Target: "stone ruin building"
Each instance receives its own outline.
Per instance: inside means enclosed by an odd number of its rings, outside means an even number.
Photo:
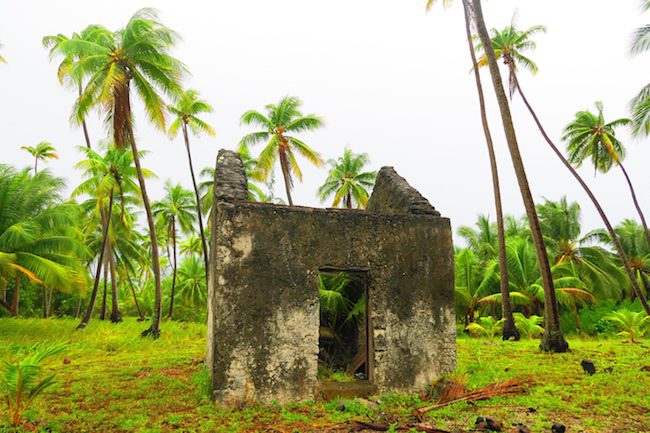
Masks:
[[[295,207],[247,201],[247,181],[241,160],[235,152],[220,150],[217,160],[211,233],[207,362],[215,399],[228,402],[252,401],[279,402],[316,399],[327,393],[345,395],[345,386],[358,394],[388,391],[411,392],[421,390],[437,378],[453,370],[456,365],[453,250],[449,219],[440,216],[433,206],[390,167],[380,169],[366,210],[330,209]],[[333,344],[324,331],[320,309],[319,278],[321,274],[346,274],[362,294],[364,315],[348,353],[354,354],[346,368],[357,380],[351,384],[330,383],[319,379],[321,356]]]

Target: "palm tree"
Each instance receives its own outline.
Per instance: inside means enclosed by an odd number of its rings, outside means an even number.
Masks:
[[[644,135],[646,136],[650,134],[650,84],[646,84],[641,90],[632,100],[630,103],[632,118],[633,133],[636,135]],[[650,49],[650,25],[646,25],[636,30],[630,51],[632,55],[638,55],[647,51]],[[650,0],[642,0],[642,10],[646,11],[650,9]]]
[[[376,176],[376,172],[363,172],[363,167],[369,163],[369,159],[367,154],[354,154],[351,150],[346,148],[342,157],[335,160],[331,159],[327,162],[331,167],[327,178],[325,182],[318,190],[319,198],[324,201],[333,195],[332,207],[337,207],[341,205],[349,209],[353,209],[353,201],[357,208],[365,208],[367,202],[369,197],[368,188],[371,188],[374,184]]]
[[[524,55],[523,51],[536,49],[536,44],[531,38],[536,34],[546,32],[546,28],[540,25],[536,25],[521,31],[516,28],[513,16],[513,22],[502,30],[494,29],[491,30],[491,42],[497,59],[502,59],[504,63],[508,68],[509,74],[509,88],[511,97],[518,91],[517,78],[517,74],[520,66],[534,74],[538,73],[538,68],[535,62]],[[487,65],[487,58],[484,53],[478,60],[478,67],[484,67]],[[483,51],[482,45],[478,44],[476,48],[479,51]]]
[[[210,136],[214,136],[215,132],[211,126],[200,119],[197,116],[203,113],[209,113],[213,111],[213,107],[204,100],[200,99],[198,91],[189,89],[181,94],[176,106],[168,106],[168,109],[176,118],[169,128],[169,134],[171,138],[175,137],[182,128],[185,143],[195,196],[200,234],[203,248],[204,263],[206,274],[206,282],[208,275],[208,250],[206,237],[204,231],[200,197],[193,166],[190,148],[189,135],[189,131],[196,135],[204,132]]]
[[[184,303],[193,307],[198,307],[205,306],[207,302],[207,287],[203,269],[200,260],[193,256],[189,256],[182,261],[178,269],[178,295]]]
[[[640,207],[636,194],[629,176],[622,162],[626,154],[624,146],[615,136],[615,127],[630,124],[630,119],[622,118],[609,122],[605,121],[603,113],[603,105],[600,101],[595,103],[598,115],[586,110],[576,113],[575,119],[566,126],[562,139],[567,142],[567,149],[570,163],[579,168],[585,160],[590,159],[596,171],[607,173],[615,164],[620,168],[626,180],[635,206],[645,231],[647,240],[650,246],[650,232],[644,215]]]
[[[49,48],[49,56],[50,60],[58,56],[64,57],[63,58],[57,69],[57,76],[60,84],[64,84],[68,83],[72,86],[76,87],[79,97],[83,92],[83,80],[81,76],[73,76],[72,71],[75,61],[79,59],[77,53],[68,53],[67,55],[62,52],[62,43],[69,40],[70,38],[62,34],[43,36],[42,43],[45,48]],[[84,40],[92,42],[91,37],[105,35],[101,32],[95,32],[95,26],[90,26],[80,33],[74,33],[72,36],[73,39]],[[82,128],[87,148],[91,148],[91,143],[85,118],[80,121]]]
[[[245,125],[259,125],[263,130],[245,135],[240,142],[240,147],[246,148],[262,141],[267,141],[266,147],[262,150],[257,159],[257,176],[259,180],[267,180],[279,158],[289,205],[293,205],[291,194],[293,183],[292,173],[299,181],[302,181],[302,174],[295,156],[297,152],[318,167],[324,164],[319,154],[302,141],[287,134],[314,130],[322,126],[323,122],[321,118],[313,114],[303,115],[299,110],[302,103],[298,98],[286,96],[277,104],[269,104],[265,107],[267,112],[265,115],[255,110],[249,110],[241,116],[241,123]]]
[[[480,260],[472,248],[468,248],[456,250],[455,259],[455,285],[456,303],[459,315],[462,315],[466,327],[475,320],[475,314],[481,305],[482,300],[486,297],[493,294],[498,282],[499,276],[497,270],[496,262],[493,259],[486,267]]]
[[[64,187],[64,180],[50,176],[46,171],[31,176],[28,169],[17,172],[11,167],[0,165],[0,282],[3,286],[11,281],[14,285],[11,304],[4,299],[0,299],[0,306],[8,310],[14,316],[18,314],[20,297],[21,281],[26,280],[48,287],[64,291],[83,292],[87,282],[83,262],[87,252],[75,234],[77,210],[76,205],[62,203],[60,194]]]
[[[501,115],[505,135],[514,169],[531,229],[531,233],[541,271],[541,276],[545,297],[545,331],[540,348],[545,351],[564,352],[568,349],[568,344],[563,335],[560,325],[559,309],[556,297],[549,261],[533,199],[520,151],[507,97],[499,70],[497,60],[483,16],[481,0],[472,0],[474,21],[476,25],[480,40],[485,50],[487,64],[489,68]]]
[[[496,214],[499,267],[499,271],[501,275],[500,285],[502,297],[502,312],[504,321],[503,332],[503,340],[519,340],[519,333],[516,328],[510,302],[507,269],[506,247],[504,222],[497,164],[493,141],[488,122],[485,100],[482,83],[478,68],[471,27],[473,12],[473,6],[470,0],[463,0],[465,26],[466,34],[479,102],[481,121],[489,157]],[[430,9],[437,0],[427,0],[426,10]],[[448,6],[452,0],[443,0],[443,6]]]
[[[604,223],[616,247],[617,252],[631,281],[633,287],[640,299],[646,311],[650,314],[650,307],[643,296],[634,277],[628,261],[611,224],[602,207],[593,193],[586,183],[550,138],[521,88],[517,75],[513,70],[516,64],[515,60],[519,57],[513,54],[516,50],[515,41],[518,41],[519,45],[526,49],[534,48],[535,44],[522,44],[521,38],[515,37],[507,50],[502,49],[501,53],[510,57],[504,61],[510,70],[510,76],[516,89],[543,137],[553,152],[578,182],[589,197]],[[486,64],[488,59],[487,55],[488,51],[494,51],[492,45],[486,37],[483,45],[486,53]],[[502,32],[502,34],[517,35],[517,31],[513,29],[507,32]],[[498,66],[495,58],[494,68],[498,74]],[[503,39],[499,44],[504,45]]]
[[[34,167],[34,174],[38,173],[37,172],[37,165],[39,160],[45,161],[49,159],[58,159],[59,157],[56,152],[56,148],[50,143],[46,141],[43,141],[35,146],[22,146],[21,149],[25,150],[33,156],[35,160]]]
[[[141,334],[159,337],[162,312],[162,296],[159,254],[154,219],[141,166],[132,124],[131,85],[135,87],[136,94],[141,97],[150,121],[158,128],[165,130],[165,104],[160,92],[173,96],[179,94],[181,89],[180,80],[187,67],[168,53],[177,39],[176,33],[159,22],[156,12],[151,9],[141,9],[133,15],[125,27],[113,33],[100,26],[94,26],[92,42],[72,39],[62,43],[62,52],[66,55],[75,55],[78,59],[72,68],[73,76],[88,77],[86,87],[75,105],[74,120],[80,122],[93,107],[101,107],[112,127],[114,144],[120,148],[131,146],[151,239],[151,250],[156,299],[156,311],[151,326]]]
[[[168,180],[165,185],[166,196],[163,200],[153,203],[152,209],[154,215],[167,232],[167,236],[172,245],[173,253],[173,262],[172,266],[173,272],[170,302],[168,317],[172,319],[177,273],[177,247],[178,233],[179,229],[185,233],[192,233],[192,227],[196,217],[193,211],[197,205],[193,201],[192,193],[184,188],[180,185],[174,185]]]
[[[129,214],[125,210],[127,205],[139,202],[135,196],[139,194],[139,187],[135,180],[138,175],[135,165],[132,152],[128,149],[118,148],[108,144],[106,152],[102,155],[89,148],[79,148],[87,158],[78,163],[75,168],[84,170],[83,177],[85,178],[72,193],[73,198],[84,193],[92,197],[86,204],[101,228],[101,240],[98,244],[98,258],[92,294],[86,312],[78,328],[82,329],[87,325],[92,315],[99,285],[102,267],[106,274],[111,271],[113,284],[111,285],[113,302],[111,316],[112,322],[119,322],[121,318],[117,302],[118,295],[115,280],[116,274],[114,260],[114,251],[116,243],[124,229],[124,222]],[[143,169],[143,175],[150,178],[153,174],[149,170]]]

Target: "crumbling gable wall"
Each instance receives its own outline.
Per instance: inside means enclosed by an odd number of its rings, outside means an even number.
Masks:
[[[227,401],[255,400],[264,402],[314,399],[317,393],[317,372],[319,320],[319,296],[317,278],[320,269],[367,270],[369,282],[370,379],[380,390],[415,391],[455,368],[455,324],[453,294],[453,251],[449,220],[440,217],[430,204],[390,168],[381,169],[366,211],[305,208],[246,202],[244,171],[237,154],[220,151],[215,188],[215,200],[212,228],[211,266],[209,283],[208,360],[215,398]],[[232,190],[229,194],[219,193],[223,188]]]

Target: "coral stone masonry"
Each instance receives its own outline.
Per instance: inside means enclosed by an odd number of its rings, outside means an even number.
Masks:
[[[367,364],[363,379],[376,390],[408,392],[420,390],[456,367],[453,251],[450,222],[390,167],[381,168],[366,210],[324,209],[285,206],[247,201],[247,183],[241,159],[235,152],[220,150],[217,160],[211,232],[208,332],[208,366],[215,399],[228,402],[255,401],[259,402],[309,400],[319,397],[320,390],[318,377],[320,317],[318,276],[320,272],[350,272],[363,275],[366,292],[366,332],[361,333]]]

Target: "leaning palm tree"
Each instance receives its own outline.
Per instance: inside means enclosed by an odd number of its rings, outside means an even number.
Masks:
[[[503,84],[496,56],[483,15],[481,0],[472,0],[474,21],[477,28],[479,38],[485,50],[486,62],[489,68],[501,115],[506,140],[531,229],[531,234],[540,268],[542,285],[544,291],[545,321],[545,331],[540,347],[544,351],[565,352],[569,348],[560,326],[559,308],[554,287],[548,256],[542,234],[540,225],[519,147],[507,96]]]
[[[502,313],[504,321],[503,332],[503,340],[512,339],[519,340],[519,333],[515,325],[510,302],[507,266],[505,232],[497,160],[492,137],[488,122],[485,100],[481,78],[478,70],[477,61],[472,35],[473,7],[471,0],[463,0],[465,28],[479,102],[481,121],[487,147],[490,164],[492,183],[496,214],[499,267],[499,271],[501,275],[500,286],[502,297]],[[436,0],[427,0],[426,10],[432,7]],[[452,0],[443,0],[443,6],[448,6]]]
[[[369,162],[368,154],[355,154],[349,149],[345,149],[343,156],[336,159],[331,159],[327,162],[331,167],[327,178],[325,182],[318,190],[318,195],[322,202],[333,196],[332,207],[337,207],[341,205],[349,209],[353,209],[353,203],[358,208],[365,208],[367,202],[369,197],[368,188],[371,188],[374,184],[376,176],[376,172],[363,171],[364,166]]]
[[[299,167],[295,154],[298,153],[317,166],[321,166],[323,162],[321,156],[306,144],[290,134],[317,129],[323,125],[322,119],[314,114],[303,115],[299,110],[302,103],[298,98],[286,96],[277,104],[269,104],[265,107],[267,112],[265,115],[255,110],[249,110],[241,116],[241,123],[245,125],[255,125],[261,127],[263,130],[247,134],[240,140],[240,147],[246,148],[263,141],[268,142],[257,158],[258,164],[256,173],[259,180],[268,180],[278,158],[284,180],[288,203],[293,206],[291,191],[293,184],[293,174],[300,182],[302,178],[302,172]]]
[[[45,161],[51,159],[58,159],[59,157],[56,152],[56,148],[50,143],[46,141],[43,141],[35,146],[23,146],[20,148],[31,154],[34,158],[34,174],[36,174],[38,170],[37,168],[39,160]]]
[[[168,317],[172,319],[177,275],[177,248],[179,231],[186,233],[191,233],[196,216],[193,211],[196,207],[191,192],[185,189],[180,185],[174,185],[168,180],[165,185],[165,189],[166,195],[163,200],[153,203],[152,207],[154,216],[158,219],[161,225],[165,228],[167,236],[172,245],[173,252],[172,263],[173,274]]]
[[[189,138],[189,132],[198,135],[203,132],[211,136],[215,136],[215,132],[211,126],[199,118],[198,115],[212,112],[213,108],[207,101],[200,99],[198,91],[189,89],[182,93],[176,105],[168,105],[169,112],[176,117],[169,129],[169,134],[171,138],[175,138],[181,128],[182,129],[195,196],[200,234],[203,250],[203,256],[207,282],[208,264],[208,250],[206,236],[204,232],[203,220],[200,197],[192,161]]]
[[[649,315],[650,313],[650,307],[647,303],[634,277],[630,264],[609,220],[597,199],[586,183],[567,159],[551,139],[544,128],[523,91],[519,82],[515,67],[516,65],[516,59],[522,57],[517,52],[518,46],[527,49],[535,48],[535,44],[523,44],[517,34],[516,28],[509,31],[503,31],[502,34],[507,34],[512,36],[512,41],[509,43],[502,38],[500,41],[501,55],[509,57],[503,61],[510,70],[510,75],[512,82],[523,101],[543,137],[553,152],[578,182],[589,197],[604,223],[610,236],[615,246],[618,254],[634,289]],[[488,48],[493,48],[492,44],[485,41],[488,45],[483,47]],[[487,49],[485,51],[486,64],[487,62]],[[495,66],[498,73],[498,65]]]
[[[185,65],[170,55],[170,51],[178,38],[175,32],[161,24],[155,11],[151,9],[141,9],[133,15],[125,27],[113,33],[100,26],[94,26],[92,41],[84,41],[71,39],[62,43],[63,55],[75,55],[78,59],[72,67],[72,75],[87,77],[87,85],[75,105],[73,120],[80,122],[90,110],[98,106],[104,113],[107,121],[111,126],[115,145],[120,148],[131,146],[149,230],[156,302],[156,309],[151,326],[141,334],[159,337],[162,312],[162,297],[159,252],[154,219],[141,166],[133,128],[132,99],[131,85],[143,101],[149,120],[158,128],[165,130],[165,105],[161,92],[170,96],[179,95],[181,88],[180,81],[186,69]]]
[[[615,164],[620,168],[625,178],[638,214],[645,231],[647,240],[650,246],[650,232],[644,214],[641,209],[635,191],[628,173],[623,164],[626,153],[623,144],[616,138],[615,131],[617,127],[629,124],[630,120],[626,118],[617,119],[606,123],[603,113],[603,105],[601,101],[596,102],[597,114],[586,110],[576,113],[574,120],[566,126],[562,139],[567,142],[567,149],[570,163],[579,168],[585,160],[591,160],[595,170],[606,174]]]

